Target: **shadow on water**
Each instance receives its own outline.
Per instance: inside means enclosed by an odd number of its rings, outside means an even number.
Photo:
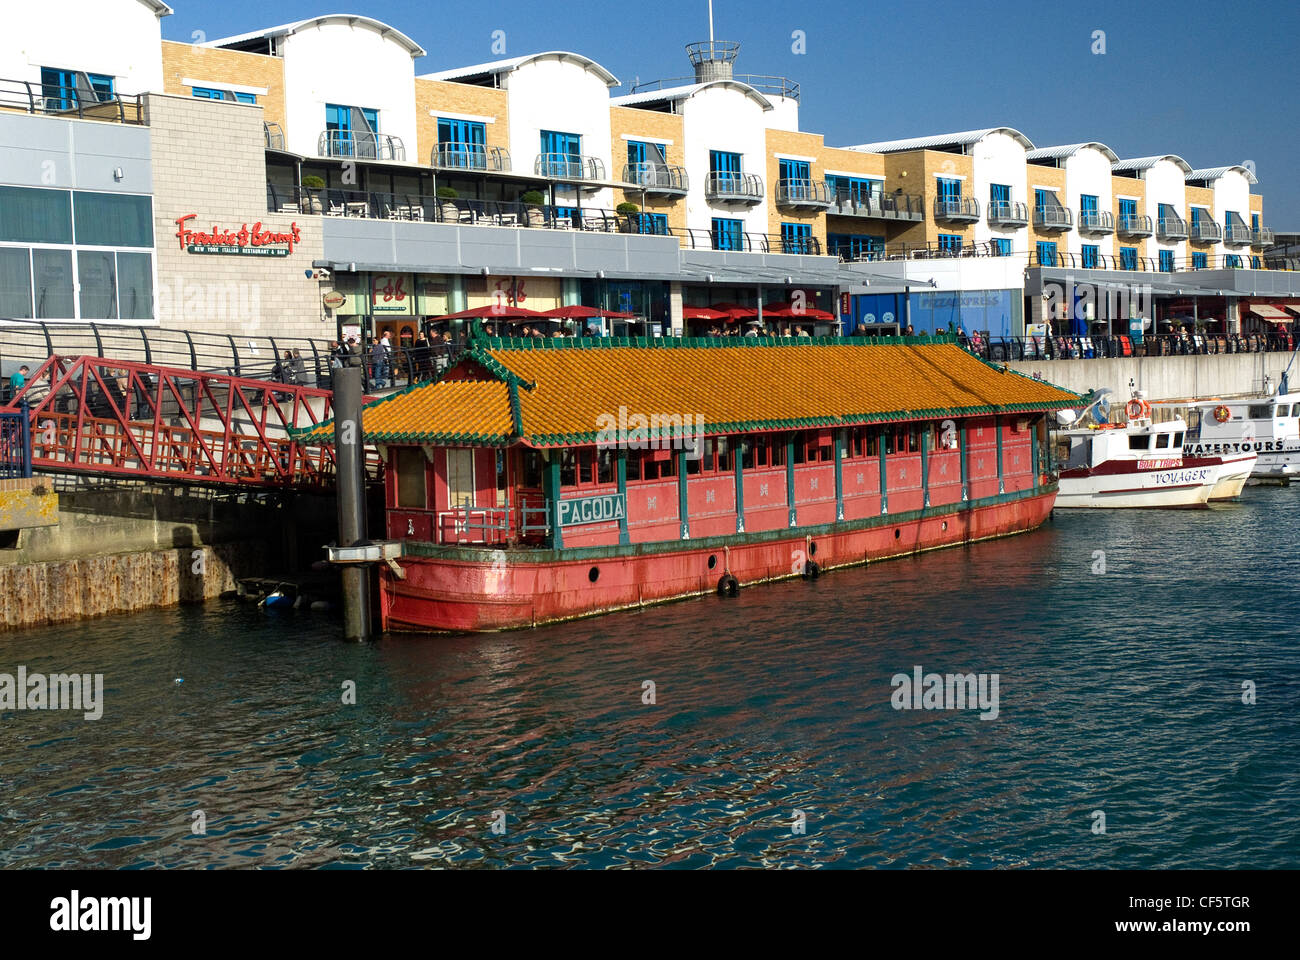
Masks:
[[[439,638],[391,636],[366,646],[339,643],[337,623],[307,614],[277,616],[219,603],[3,636],[1,669],[104,673],[104,717],[94,722],[66,712],[2,712],[0,865],[144,867],[492,865],[1140,867],[1300,866],[1300,791],[1293,778],[1300,685],[1291,668],[1300,525],[1294,491],[1249,488],[1243,503],[1197,513],[1061,512],[1036,534],[745,590],[734,600],[706,598],[521,632]],[[893,709],[894,675],[926,672],[998,675],[998,711]],[[1256,684],[1257,703],[1243,704],[1243,682]],[[1092,832],[1098,809],[1106,814],[1106,834]],[[195,811],[203,811],[207,834],[193,833]]]

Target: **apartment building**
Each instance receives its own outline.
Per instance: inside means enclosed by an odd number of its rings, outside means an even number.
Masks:
[[[1014,336],[1042,318],[1047,283],[1144,284],[1153,288],[1157,318],[1191,308],[1226,323],[1240,323],[1255,297],[1300,298],[1300,289],[1263,253],[1271,240],[1252,173],[1239,166],[1196,168],[1174,154],[1125,160],[1099,141],[1039,147],[1015,127],[999,127],[839,147],[800,127],[800,85],[786,78],[737,73],[738,43],[712,41],[687,45],[691,76],[626,87],[609,68],[576,52],[548,51],[425,72],[426,49],[400,29],[363,15],[332,14],[194,43],[163,41],[160,21],[172,11],[156,0],[50,0],[39,13],[25,7],[0,42],[0,206],[13,215],[65,189],[73,230],[52,213],[29,230],[0,225],[0,317],[137,322],[331,337],[341,333],[413,335],[423,319],[499,301],[540,309],[578,303],[633,313],[648,335],[691,331],[687,308],[729,300],[760,306],[799,298],[852,325],[968,328]],[[99,208],[136,227],[95,234]],[[1077,326],[1127,318],[1101,309],[1068,319]]]

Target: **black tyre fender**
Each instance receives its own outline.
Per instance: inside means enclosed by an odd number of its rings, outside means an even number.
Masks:
[[[814,561],[809,560],[805,565],[802,575],[803,579],[808,580],[817,580],[821,573],[819,565]]]
[[[726,574],[718,580],[717,591],[718,596],[732,598],[738,596],[739,588],[739,584],[736,578],[730,574]]]

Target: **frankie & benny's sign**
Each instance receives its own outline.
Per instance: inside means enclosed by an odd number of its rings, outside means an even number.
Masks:
[[[264,229],[260,221],[253,224],[251,228],[246,222],[237,230],[227,230],[214,224],[210,232],[193,231],[187,227],[188,222],[197,218],[194,213],[175,219],[178,226],[177,236],[182,249],[192,254],[207,254],[282,257],[290,255],[301,240],[300,230],[296,222],[292,223],[289,232],[276,232]]]

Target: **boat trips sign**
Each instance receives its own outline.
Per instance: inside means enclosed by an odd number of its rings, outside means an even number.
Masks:
[[[621,520],[625,517],[625,496],[620,494],[609,494],[582,498],[559,500],[559,525],[563,527]]]

